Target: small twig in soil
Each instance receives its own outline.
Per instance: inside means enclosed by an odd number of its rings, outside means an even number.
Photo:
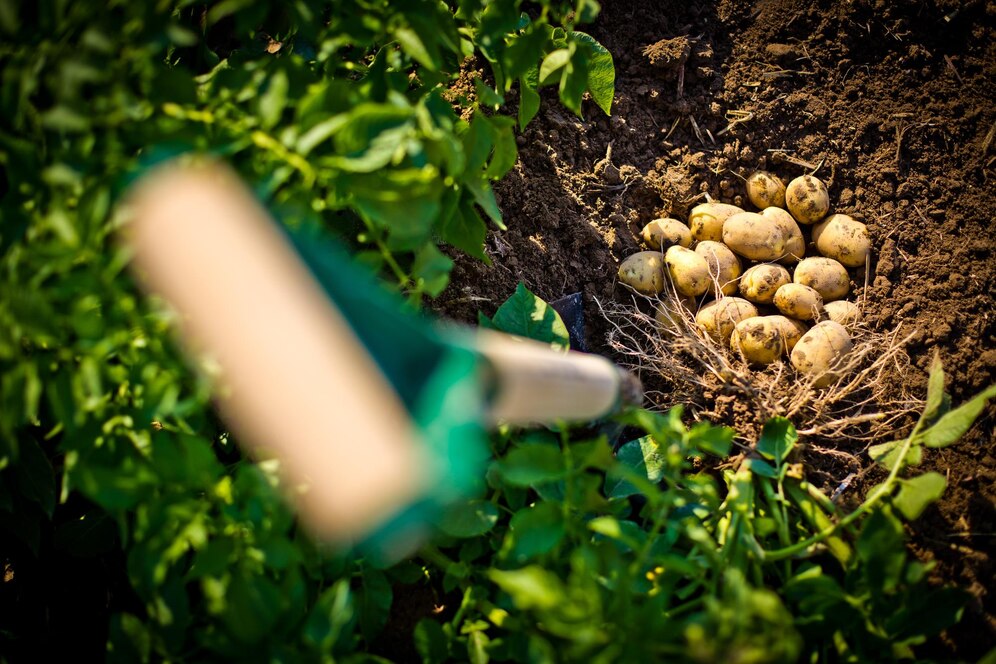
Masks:
[[[995,119],[983,142],[982,147],[982,151],[983,155],[987,154],[994,141],[994,138],[996,138],[996,121]],[[993,162],[991,160],[987,166]]]
[[[800,158],[792,156],[781,150],[768,150],[773,153],[770,158],[776,163],[783,162],[792,164],[809,170],[813,173],[817,172],[823,166],[825,159],[821,159],[818,164],[813,164]]]
[[[960,85],[964,86],[964,81],[955,67],[950,57],[944,54],[944,59],[948,67],[952,72],[958,81]]]
[[[678,116],[665,136],[664,139],[666,141],[676,129],[681,119],[681,116]]]
[[[740,110],[734,110],[726,112],[726,117],[728,121],[728,125],[723,129],[717,132],[716,136],[719,136],[732,130],[737,125],[750,120],[754,117],[754,113],[752,112]]]
[[[694,116],[690,115],[688,116],[694,132],[700,142],[704,145],[705,141],[696,121],[695,120]]]

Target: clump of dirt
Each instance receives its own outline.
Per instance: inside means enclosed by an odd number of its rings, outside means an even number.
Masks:
[[[651,219],[667,215],[685,220],[688,210],[706,197],[744,205],[743,178],[756,169],[771,170],[787,181],[809,171],[824,180],[837,199],[833,210],[867,223],[875,250],[867,287],[862,275],[852,275],[870,329],[883,333],[909,329],[910,371],[884,377],[896,391],[924,395],[927,368],[935,351],[941,355],[956,404],[996,380],[996,310],[992,285],[996,277],[993,232],[996,116],[996,6],[979,0],[890,3],[879,0],[716,0],[694,4],[672,0],[614,0],[589,30],[614,55],[617,77],[612,117],[604,117],[591,102],[580,120],[557,105],[554,91],[545,91],[542,114],[519,136],[520,161],[496,191],[509,231],[489,233],[487,248],[493,267],[459,256],[451,289],[434,305],[442,314],[472,322],[479,308],[490,315],[520,281],[548,301],[578,290],[584,293],[588,315],[588,339],[594,350],[614,356],[605,340],[610,328],[596,313],[595,299],[606,302],[627,296],[613,281],[619,260],[641,249],[639,230]],[[925,455],[923,470],[935,470],[949,478],[944,498],[913,525],[914,548],[923,558],[936,560],[935,579],[972,590],[976,599],[943,643],[929,645],[922,656],[977,659],[996,642],[996,602],[992,588],[996,514],[996,407],[990,406],[960,444]],[[714,394],[714,411],[736,410],[727,395]],[[851,483],[848,492],[863,492],[873,477]],[[897,437],[909,425],[897,422]]]

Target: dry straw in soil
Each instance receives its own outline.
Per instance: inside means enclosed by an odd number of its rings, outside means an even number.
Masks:
[[[647,395],[656,408],[665,409],[681,404],[696,417],[732,426],[747,440],[755,441],[764,422],[776,415],[792,420],[810,450],[862,465],[855,456],[875,443],[898,438],[911,415],[921,409],[924,402],[907,391],[905,377],[911,365],[905,347],[910,337],[900,329],[878,333],[860,324],[849,329],[854,347],[837,371],[842,378],[828,388],[816,388],[813,384],[817,377],[798,374],[788,361],[780,361],[763,368],[750,367],[741,357],[697,328],[694,311],[680,305],[676,294],[666,292],[657,298],[634,294],[630,302],[596,302],[609,325],[608,344],[619,356],[618,361],[637,372],[649,389]]]

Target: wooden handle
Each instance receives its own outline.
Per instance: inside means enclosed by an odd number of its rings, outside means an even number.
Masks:
[[[491,421],[518,424],[595,420],[610,414],[623,400],[632,399],[633,381],[613,363],[601,356],[570,351],[558,352],[547,344],[486,330],[480,330],[473,345],[489,362],[495,374],[496,394],[489,410]]]
[[[419,495],[430,483],[413,427],[397,395],[262,208],[232,172],[218,164],[192,168],[163,166],[139,184],[128,202],[134,216],[124,235],[135,256],[135,265],[148,287],[165,297],[179,313],[184,340],[197,353],[207,352],[222,367],[220,407],[226,420],[250,451],[278,458],[292,496],[305,522],[325,538],[344,539],[361,535]]]

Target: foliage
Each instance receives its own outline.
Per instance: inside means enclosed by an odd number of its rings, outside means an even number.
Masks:
[[[383,625],[395,582],[423,577],[415,565],[380,571],[361,560],[324,550],[300,533],[280,499],[272,466],[244,461],[211,411],[207,384],[188,368],[169,340],[169,317],[139,295],[124,269],[128,259],[112,239],[119,223],[114,205],[130,178],[160,160],[193,149],[231,161],[280,220],[292,226],[320,223],[415,301],[444,289],[452,262],[440,245],[482,258],[486,223],[503,224],[491,187],[516,161],[515,119],[504,116],[510,91],[517,90],[520,127],[537,112],[540,87],[550,86],[563,103],[580,114],[585,93],[607,112],[613,91],[611,56],[574,25],[595,18],[596,2],[387,0],[81,2],[0,0],[0,560],[4,569],[0,639],[6,657],[36,657],[39,645],[51,645],[46,607],[33,611],[48,585],[46,565],[63,555],[111,573],[104,599],[81,608],[110,620],[109,653],[113,660],[249,658],[314,659],[360,652]],[[476,78],[470,95],[453,95],[458,75],[475,72],[470,57],[490,65],[490,79]]]

